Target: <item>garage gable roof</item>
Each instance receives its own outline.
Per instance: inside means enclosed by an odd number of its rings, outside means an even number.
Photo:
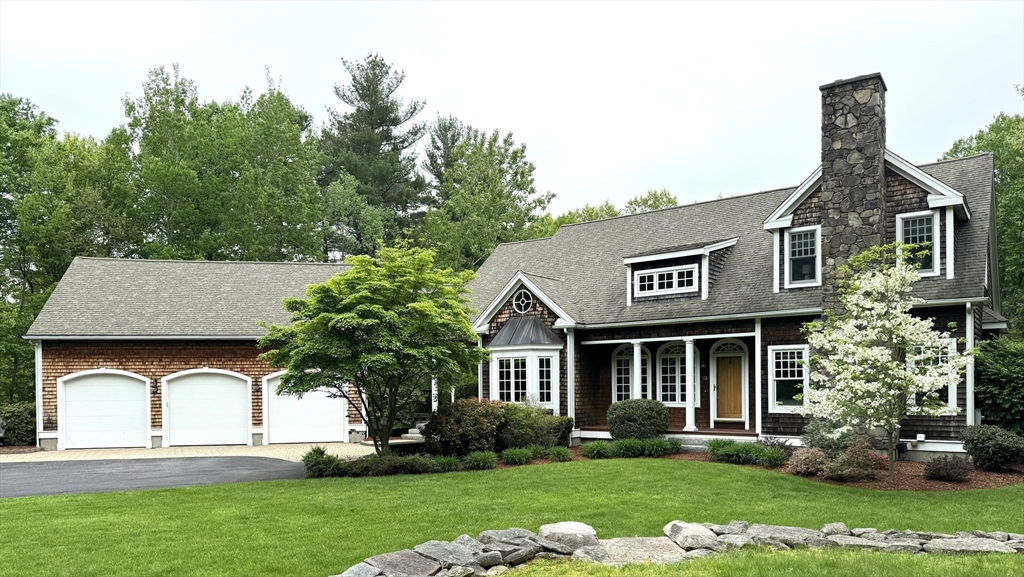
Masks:
[[[78,257],[73,262],[24,338],[37,339],[255,339],[266,333],[255,321],[261,320],[274,324],[287,324],[291,319],[282,302],[285,297],[303,297],[308,285],[323,282],[349,267],[340,264],[198,261],[130,260]]]

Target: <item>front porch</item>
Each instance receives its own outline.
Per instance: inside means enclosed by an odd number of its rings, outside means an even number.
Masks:
[[[748,438],[752,440],[757,439],[757,432],[753,428],[749,429],[742,428],[742,423],[735,427],[719,426],[715,428],[705,427],[699,427],[693,431],[687,431],[679,427],[670,427],[666,432],[666,436],[685,438],[689,437],[698,438],[720,437],[735,438]],[[580,428],[580,439],[611,439],[608,426],[587,426]]]

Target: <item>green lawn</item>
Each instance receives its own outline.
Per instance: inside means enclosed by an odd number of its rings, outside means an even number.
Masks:
[[[838,487],[753,468],[679,460],[638,459],[576,462],[444,475],[264,482],[178,489],[0,500],[0,575],[332,575],[371,555],[412,546],[430,539],[451,539],[462,533],[515,526],[536,530],[540,524],[575,519],[595,526],[600,537],[659,535],[664,524],[674,519],[726,523],[732,519],[813,527],[841,519],[852,527],[903,528],[947,532],[978,529],[1024,532],[1024,486],[978,491],[930,493],[888,492]],[[869,575],[855,564],[851,574]]]

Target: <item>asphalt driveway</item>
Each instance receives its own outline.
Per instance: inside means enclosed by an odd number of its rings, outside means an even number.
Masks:
[[[74,460],[35,462],[0,462],[0,498],[75,493],[121,491],[285,479],[300,479],[304,477],[303,465],[297,462],[263,457],[231,456],[227,457],[159,458],[78,461]]]

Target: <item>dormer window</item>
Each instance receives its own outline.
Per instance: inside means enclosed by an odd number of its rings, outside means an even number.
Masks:
[[[785,268],[786,272],[785,283],[785,288],[797,288],[805,286],[818,286],[822,283],[820,273],[821,267],[820,226],[787,229],[785,236]]]
[[[920,264],[919,274],[923,277],[939,275],[939,259],[937,255],[940,254],[939,227],[939,221],[938,210],[897,215],[897,238],[906,244],[914,244],[930,251],[925,255],[911,259],[911,263]]]
[[[696,279],[697,271],[697,264],[681,266],[643,270],[634,272],[634,282],[636,289],[637,297],[694,292],[698,290]]]

